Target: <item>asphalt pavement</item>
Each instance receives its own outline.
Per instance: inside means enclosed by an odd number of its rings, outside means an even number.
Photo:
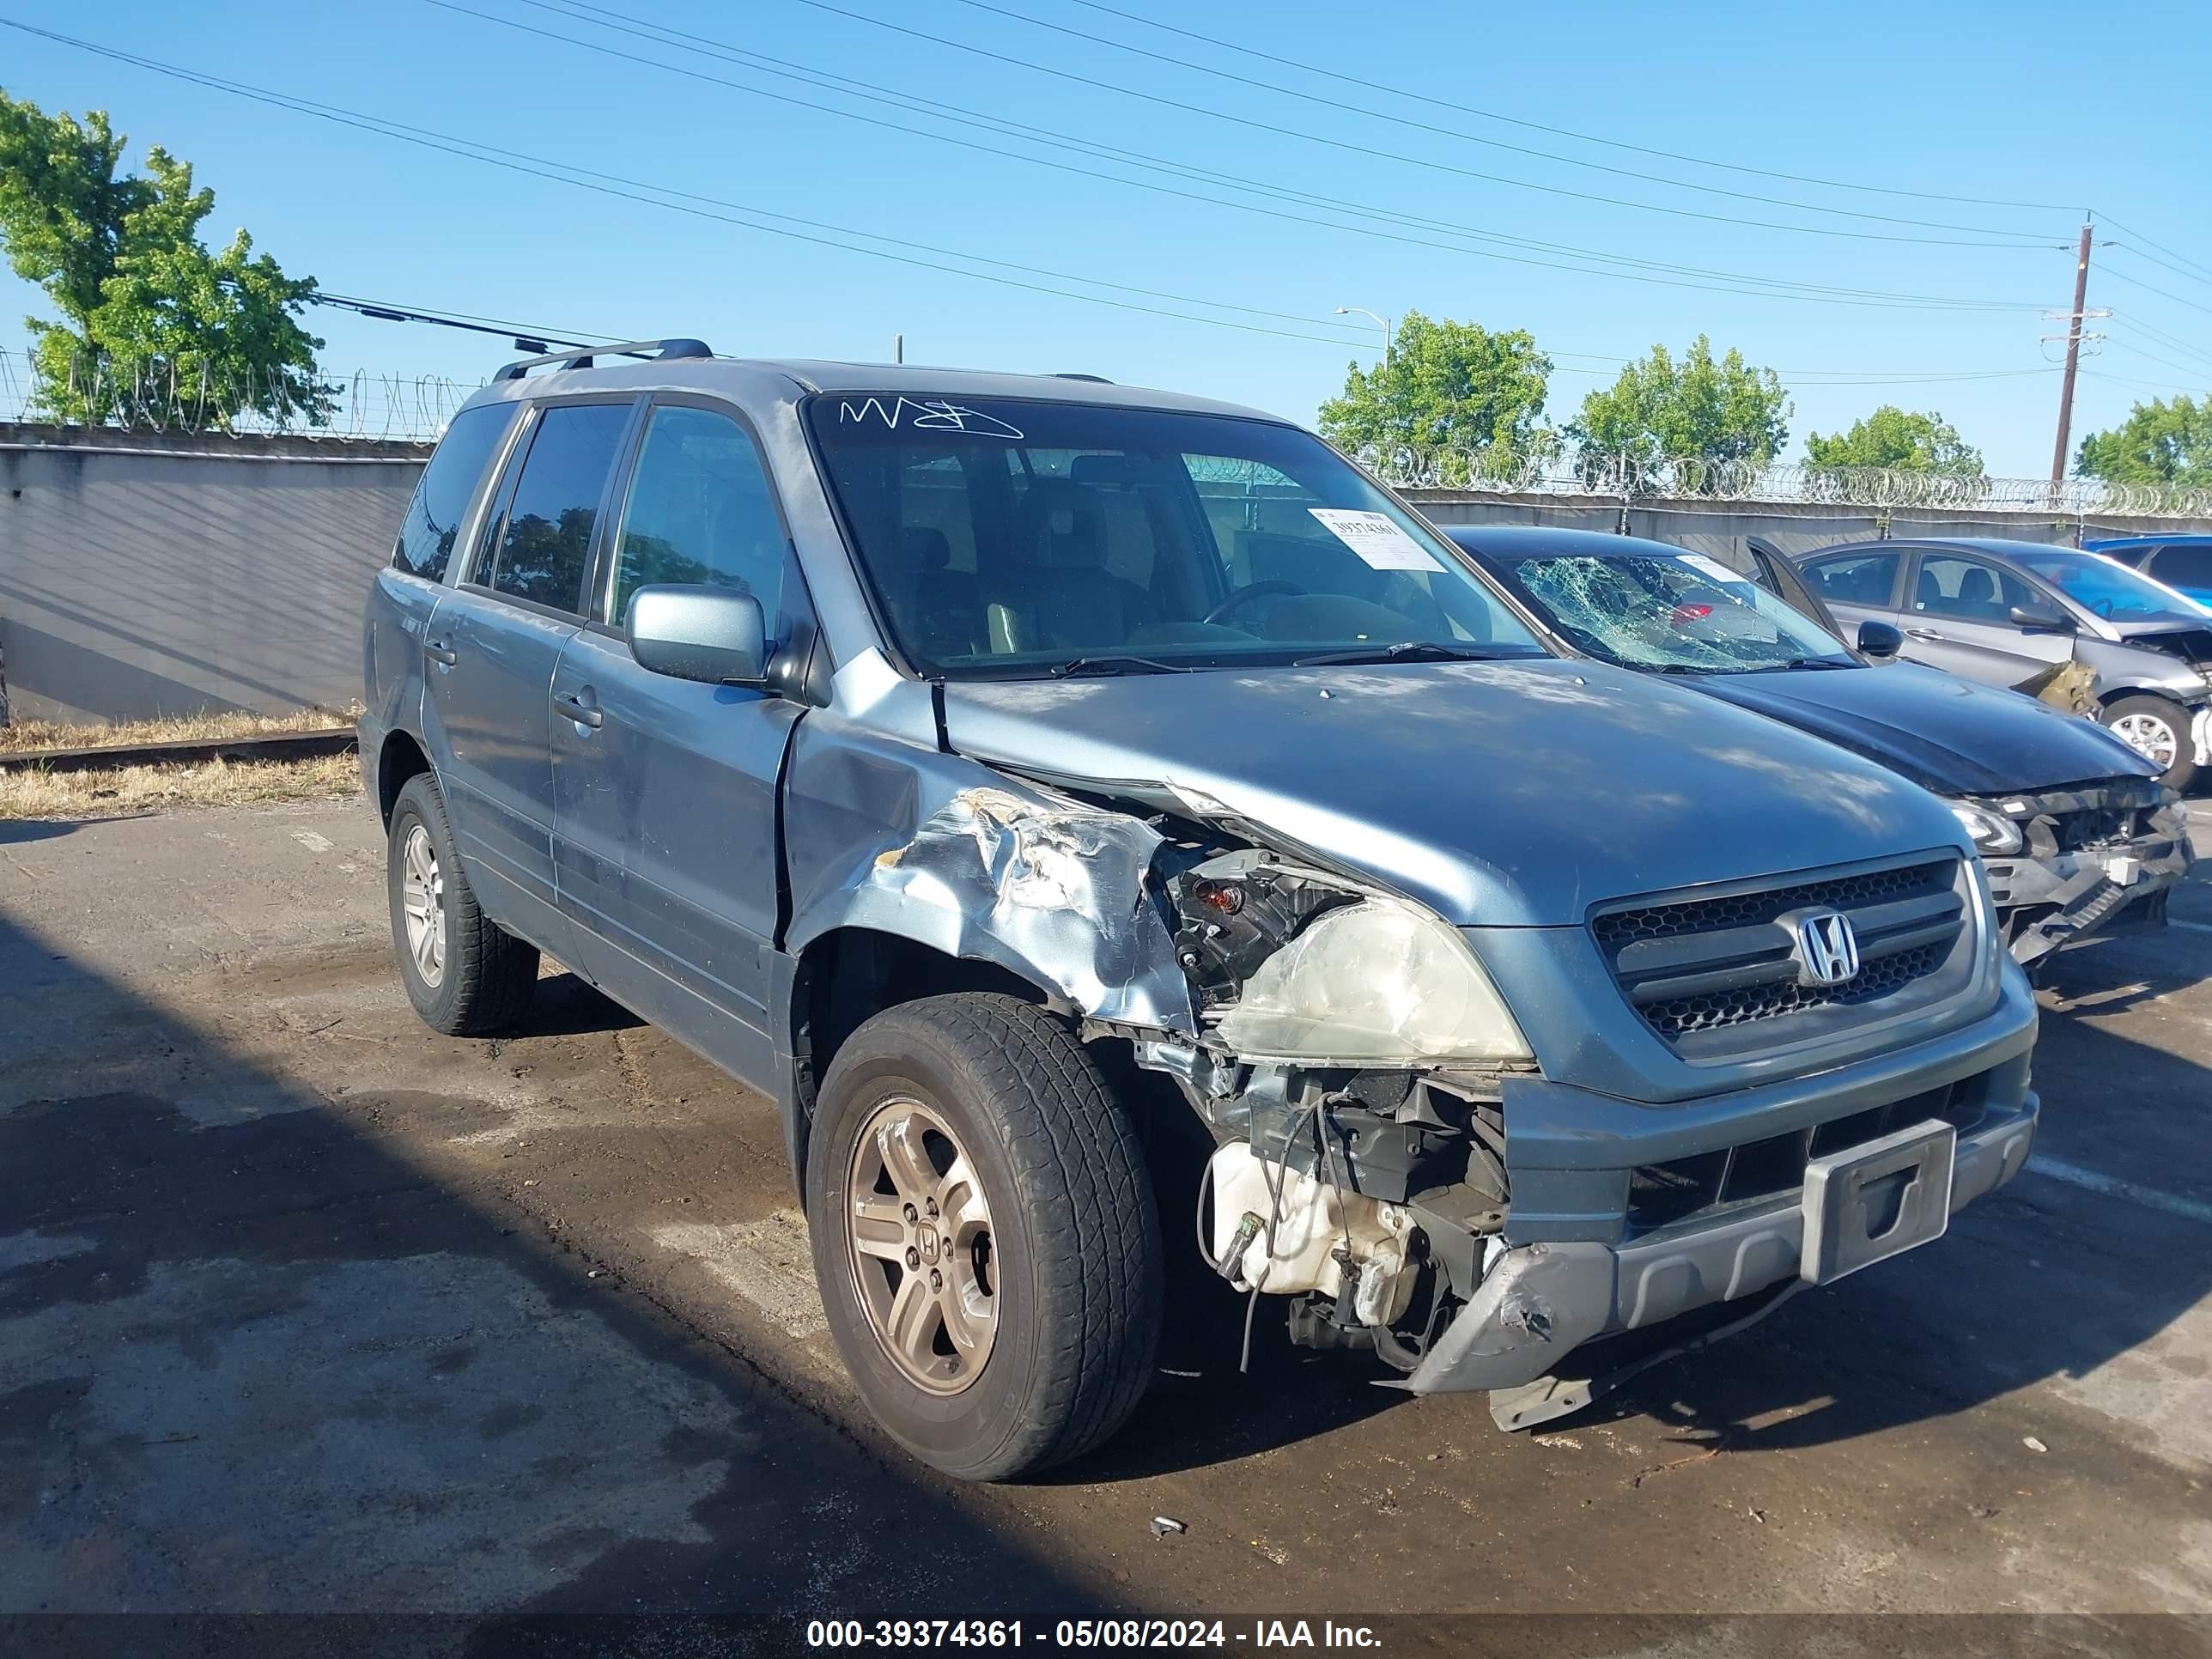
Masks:
[[[494,1041],[440,1038],[414,1019],[389,963],[380,829],[368,805],[346,802],[0,830],[0,1611],[735,1613],[784,1621],[902,1609],[915,1616],[1329,1612],[2212,1612],[2212,881],[2191,884],[2166,935],[2072,952],[2050,976],[2036,1074],[2046,1113],[2031,1171],[1929,1247],[1796,1301],[1746,1337],[1662,1367],[1550,1433],[1502,1435],[1478,1395],[1414,1400],[1374,1386],[1370,1358],[1297,1351],[1267,1334],[1240,1376],[1220,1301],[1188,1288],[1146,1405],[1115,1443],[1036,1485],[957,1488],[902,1456],[866,1424],[824,1335],[773,1107],[551,965],[523,1030]]]

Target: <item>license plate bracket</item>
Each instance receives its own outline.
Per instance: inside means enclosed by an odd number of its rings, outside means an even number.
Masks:
[[[1823,1285],[1942,1237],[1948,1226],[1955,1158],[1956,1129],[1933,1118],[1876,1140],[1813,1159],[1808,1164],[1802,1199],[1803,1230],[1800,1277],[1809,1284]]]

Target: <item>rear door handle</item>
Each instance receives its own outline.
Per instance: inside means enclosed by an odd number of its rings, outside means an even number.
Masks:
[[[1905,631],[1908,637],[1918,640],[1930,641],[1940,641],[1945,637],[1939,631],[1925,628],[1908,628]]]
[[[554,706],[567,718],[589,728],[596,729],[601,726],[604,717],[591,688],[587,686],[580,689],[574,696],[555,696]]]
[[[425,653],[432,661],[445,665],[452,665],[458,662],[458,653],[441,639],[426,639],[423,647]]]

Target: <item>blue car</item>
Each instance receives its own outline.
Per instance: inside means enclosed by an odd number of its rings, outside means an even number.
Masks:
[[[2212,609],[2212,534],[2180,534],[2087,540],[2081,547],[2124,562],[2205,606]]]

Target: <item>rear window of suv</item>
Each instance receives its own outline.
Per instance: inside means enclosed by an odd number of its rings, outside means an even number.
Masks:
[[[434,582],[442,582],[449,567],[460,524],[479,481],[511,422],[517,405],[506,402],[478,405],[462,411],[453,419],[425,470],[404,518],[392,562],[395,568]]]

